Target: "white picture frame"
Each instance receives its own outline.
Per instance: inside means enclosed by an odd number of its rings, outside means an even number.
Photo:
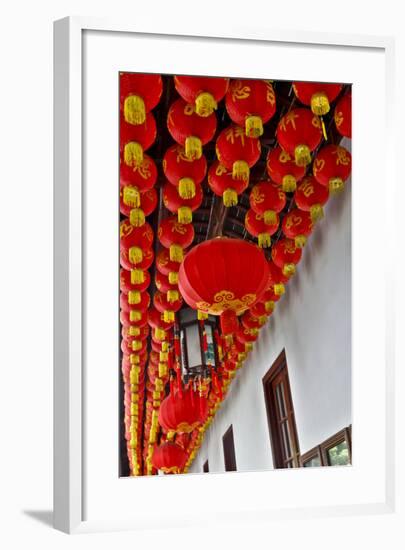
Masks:
[[[393,334],[394,314],[390,302],[385,300],[386,289],[392,286],[392,272],[389,268],[394,244],[388,238],[393,222],[388,214],[394,210],[395,186],[393,151],[393,105],[392,88],[394,80],[393,39],[389,37],[326,34],[307,32],[287,32],[264,28],[203,29],[180,23],[169,30],[159,23],[142,24],[141,29],[132,23],[72,17],[55,22],[54,49],[55,92],[54,253],[54,419],[54,526],[67,533],[156,527],[156,517],[160,516],[159,526],[187,526],[205,522],[217,522],[360,516],[386,513],[400,520],[395,504],[396,493],[394,456],[395,426],[394,380],[395,362]],[[263,76],[263,60],[254,56],[271,50],[292,60],[296,51],[304,52],[300,67],[291,68],[290,79],[333,80],[331,69],[316,60],[333,59],[335,81],[349,82],[344,75],[352,75],[354,128],[353,217],[357,220],[360,197],[356,189],[356,177],[366,178],[370,191],[368,209],[353,227],[353,256],[371,257],[373,246],[385,246],[386,265],[374,267],[366,281],[360,260],[353,262],[354,327],[363,325],[353,342],[353,466],[349,469],[316,469],[309,471],[218,474],[204,477],[204,486],[197,475],[118,479],[114,454],[118,455],[118,444],[111,440],[117,428],[118,407],[114,408],[116,371],[106,374],[109,359],[114,360],[114,328],[93,326],[101,311],[95,300],[95,294],[105,291],[104,314],[114,325],[117,293],[111,297],[107,288],[114,289],[118,267],[115,235],[107,232],[116,205],[109,191],[97,195],[97,211],[93,200],[94,182],[113,174],[118,134],[114,125],[114,92],[117,82],[111,80],[118,64],[122,70],[195,74],[225,74],[229,76]],[[376,103],[375,122],[385,137],[372,171],[367,165],[367,128],[355,124],[366,120],[365,88],[377,74],[379,78],[372,91],[382,102]],[[94,224],[99,215],[106,221],[100,235],[106,262],[112,258],[111,269],[103,269],[94,291],[88,292],[87,278],[97,272],[96,261],[100,251],[95,240]],[[362,241],[374,210],[381,207],[381,197],[373,194],[381,180],[385,181],[382,230],[372,242]],[[169,504],[174,498],[174,510],[194,491],[199,491],[199,501],[180,515],[170,511]],[[377,434],[380,446],[371,465],[366,462],[366,442],[373,433]],[[373,302],[374,320],[367,315],[368,298],[376,284],[384,287],[379,304]],[[210,72],[205,72],[196,55],[203,49],[218,54],[211,58]],[[367,395],[359,391],[361,363],[366,363],[369,377]],[[88,142],[90,136],[94,141],[103,129],[105,139],[97,145],[101,160],[98,164]],[[270,502],[262,498],[261,490],[269,481],[278,501]],[[89,89],[100,91],[91,97],[103,117],[102,123],[94,117],[95,110],[88,102]],[[283,488],[292,483],[303,492],[283,497]],[[134,49],[144,48],[142,56],[128,55],[128,41],[134,41]],[[279,60],[275,65],[271,78],[283,78],[282,65]],[[212,493],[218,502],[200,519]],[[100,354],[95,344],[98,339],[104,342],[109,349]],[[94,363],[100,369],[97,391],[94,387]],[[330,499],[324,490],[329,482],[336,492]],[[181,57],[174,54],[181,42],[185,49]],[[133,509],[128,510],[129,499],[136,490]],[[374,432],[367,425],[367,415],[372,415]],[[100,453],[97,446],[104,436],[107,442]],[[239,494],[245,495],[248,504],[241,505]],[[254,60],[246,71],[248,54]],[[159,502],[152,496],[158,492]]]

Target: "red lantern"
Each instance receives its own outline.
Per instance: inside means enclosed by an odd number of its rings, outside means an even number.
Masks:
[[[141,193],[149,190],[155,185],[157,178],[157,168],[155,163],[149,156],[145,154],[142,163],[132,167],[122,164],[120,166],[120,185],[123,204],[131,208],[140,208]]]
[[[289,277],[283,273],[282,269],[276,265],[273,261],[269,261],[268,264],[269,275],[267,289],[270,284],[275,295],[280,296],[285,293],[285,288],[284,283],[288,283]],[[264,297],[261,297],[262,302]]]
[[[120,121],[120,146],[121,160],[127,165],[132,167],[142,163],[145,151],[151,147],[155,141],[157,133],[156,124],[153,114],[148,112],[144,123],[137,125],[127,123],[122,117]]]
[[[321,121],[318,116],[314,115],[309,109],[302,108],[298,108],[290,111],[281,118],[277,127],[276,134],[277,139],[281,147],[290,155],[295,159],[295,163],[299,166],[307,166],[311,161],[311,152],[314,151],[321,141],[322,137]]]
[[[327,114],[330,109],[330,103],[334,101],[340,92],[342,88],[341,84],[307,82],[294,82],[292,86],[296,96],[303,104],[310,106],[313,113],[320,116]]]
[[[127,270],[131,271],[131,280],[135,284],[141,283],[145,280],[145,276],[144,271],[148,269],[152,265],[154,258],[154,254],[152,249],[146,249],[142,251],[142,261],[138,262],[136,257],[129,257],[129,250],[120,250],[120,263],[123,268]]]
[[[130,318],[129,312],[120,310],[120,320],[121,324],[125,327],[137,327],[141,328],[147,324],[147,317],[146,312],[142,312],[142,316],[139,320],[135,321]]]
[[[189,433],[205,422],[208,412],[207,399],[196,392],[191,386],[181,392],[176,391],[168,395],[162,402],[159,411],[159,423],[165,431],[173,431],[177,433]]]
[[[188,458],[187,452],[181,447],[175,443],[169,441],[164,443],[158,447],[155,447],[152,457],[152,463],[153,467],[167,474],[179,474],[183,472]]]
[[[250,312],[253,317],[257,318],[261,318],[269,316],[272,312],[274,308],[274,304],[272,304],[271,308],[270,306],[266,307],[266,303],[262,302],[257,302],[255,305],[250,308]]]
[[[203,155],[198,159],[192,160],[188,158],[185,153],[184,148],[178,145],[173,145],[166,152],[163,159],[163,170],[166,177],[173,185],[177,187],[180,197],[186,199],[193,198],[195,193],[195,185],[202,182],[205,177],[207,170],[207,162]]]
[[[258,238],[259,247],[264,248],[271,246],[271,237],[277,230],[279,226],[279,217],[277,213],[275,219],[274,223],[265,223],[264,218],[262,215],[256,213],[250,208],[245,215],[245,226],[248,232],[252,235]]]
[[[147,344],[145,340],[133,341],[130,342],[124,339],[121,342],[121,349],[124,354],[130,355],[134,354],[139,356],[139,364],[143,364],[146,360]]]
[[[265,315],[257,317],[253,316],[251,312],[250,311],[246,311],[240,318],[241,323],[243,327],[249,329],[253,329],[255,328],[260,329],[265,323],[267,319],[267,316]]]
[[[193,105],[185,102],[183,99],[177,99],[171,106],[168,113],[167,122],[168,129],[173,139],[179,144],[184,146],[186,157],[190,159],[199,159],[202,155],[202,146],[208,143],[215,136],[217,122],[214,112],[206,117],[201,117],[196,113]]]
[[[294,195],[295,202],[299,209],[305,211],[310,212],[311,218],[314,223],[323,217],[323,207],[326,203],[329,197],[329,189],[323,185],[319,184],[313,176],[306,176],[299,185]]]
[[[140,208],[133,208],[130,206],[125,204],[123,200],[123,190],[120,191],[120,209],[121,213],[129,218],[131,224],[138,227],[142,226],[145,222],[145,217],[150,215],[156,208],[158,200],[157,192],[155,188],[153,188],[140,194]]]
[[[174,81],[175,87],[180,96],[188,103],[194,105],[196,113],[200,116],[206,117],[212,114],[217,108],[218,102],[222,100],[226,93],[229,85],[229,78],[190,76],[174,76]]]
[[[200,184],[195,184],[195,193],[193,198],[185,199],[181,198],[176,188],[171,183],[166,183],[163,188],[163,202],[165,206],[171,213],[175,214],[177,213],[179,223],[187,224],[192,222],[192,212],[199,208],[201,206],[203,199],[203,192]]]
[[[249,198],[251,209],[257,214],[263,216],[263,219],[266,224],[274,224],[277,222],[278,214],[283,210],[286,204],[286,197],[285,193],[270,182],[260,182],[253,187]]]
[[[259,333],[259,329],[255,328],[251,329],[241,326],[235,335],[237,340],[242,343],[247,344],[253,343],[253,342],[257,340]]]
[[[208,184],[214,194],[223,198],[223,202],[226,207],[236,206],[238,202],[238,197],[248,186],[248,180],[235,180],[232,176],[232,172],[230,172],[218,161],[214,161],[211,165],[208,174]]]
[[[154,307],[150,307],[147,313],[147,321],[150,327],[153,327],[155,336],[158,340],[162,340],[166,338],[166,335],[162,333],[167,331],[174,326],[174,321],[165,321],[162,314]]]
[[[246,136],[243,128],[235,125],[231,125],[220,133],[216,141],[216,151],[217,157],[221,164],[225,166],[230,171],[232,170],[232,179],[248,181],[251,167],[259,160],[261,152],[261,147],[259,139]]]
[[[153,302],[156,309],[161,313],[163,313],[163,318],[165,322],[175,321],[175,313],[180,310],[183,303],[181,296],[176,300],[169,302],[165,294],[157,290],[154,295]]]
[[[305,245],[307,238],[310,234],[312,232],[313,224],[310,213],[297,209],[293,209],[283,218],[282,227],[285,236],[294,240],[297,247],[301,248]]]
[[[334,119],[336,127],[339,133],[344,137],[351,138],[352,134],[352,124],[351,93],[347,93],[340,98],[337,103],[334,112]]]
[[[281,290],[278,295],[275,292],[274,287],[271,283],[267,288],[266,291],[261,295],[259,304],[264,304],[266,312],[270,315],[274,310],[275,306],[275,302],[277,302],[285,291],[284,284],[281,282],[281,286],[276,288],[279,292]]]
[[[263,134],[263,124],[269,121],[276,112],[276,98],[272,84],[268,81],[262,80],[232,80],[225,98],[226,108],[229,116],[234,123],[245,128],[246,136],[257,138]]]
[[[149,326],[145,325],[144,327],[123,327],[121,331],[121,334],[123,338],[130,342],[134,340],[144,340],[149,336],[150,330]],[[131,330],[132,328],[137,330],[136,331]]]
[[[189,252],[180,266],[179,275],[179,288],[184,299],[189,306],[203,312],[221,316],[221,325],[223,334],[231,334],[238,328],[237,315],[243,312],[256,302],[266,287],[268,280],[268,268],[264,254],[258,247],[242,240],[219,237],[197,245]]]
[[[268,153],[266,165],[269,177],[278,185],[282,186],[283,191],[287,192],[291,192],[295,191],[297,182],[303,178],[306,172],[306,167],[297,165],[292,157],[285,151],[281,147],[277,146]]]
[[[296,267],[300,260],[302,255],[302,249],[297,247],[296,246],[294,240],[286,238],[282,238],[273,245],[271,253],[272,260],[277,267],[280,268],[285,276],[289,277],[295,273]]]
[[[160,75],[152,74],[126,73],[120,73],[120,108],[126,122],[136,125],[143,124],[146,119],[146,114],[158,104],[163,90],[163,83]]]
[[[190,246],[194,239],[194,227],[190,224],[183,224],[179,223],[176,217],[169,217],[162,221],[159,226],[158,233],[158,238],[161,244],[170,251],[170,259],[179,263],[183,260],[184,254],[184,249]]]
[[[155,283],[158,290],[162,292],[167,294],[168,301],[172,303],[179,299],[179,292],[178,288],[177,283],[173,284],[170,283],[168,276],[162,274],[161,272],[157,271],[155,274]]]
[[[131,316],[134,317],[139,317],[133,320],[138,320],[141,316],[142,312],[146,311],[150,304],[150,296],[148,292],[144,292],[140,294],[140,300],[135,302],[132,298],[132,295],[130,294],[121,293],[120,298],[120,306],[121,310],[129,312],[139,312],[140,316]]]
[[[350,175],[351,171],[351,154],[343,147],[335,145],[328,145],[320,149],[314,161],[313,168],[313,174],[316,180],[322,185],[328,187],[330,192],[335,193],[343,190],[345,182]]]
[[[120,271],[120,290],[125,293],[129,294],[130,293],[140,293],[144,291],[149,287],[151,278],[149,272],[145,270],[143,281],[139,283],[133,283],[131,280],[131,272],[122,268]]]
[[[120,224],[120,250],[128,252],[129,261],[134,264],[141,263],[143,259],[143,251],[152,247],[154,234],[151,227],[147,222],[141,227],[135,227],[127,220],[123,220]]]
[[[170,254],[167,249],[163,248],[158,254],[156,260],[156,267],[159,272],[164,275],[168,277],[169,284],[173,285],[177,285],[178,281],[178,275],[179,263],[170,260]]]

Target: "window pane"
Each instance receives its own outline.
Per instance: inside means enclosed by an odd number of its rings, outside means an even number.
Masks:
[[[329,465],[334,466],[342,465],[346,465],[350,464],[349,457],[349,452],[346,440],[342,442],[327,450],[328,459]]]
[[[320,458],[318,455],[306,461],[303,465],[305,467],[317,467],[321,466],[321,463]]]
[[[213,330],[211,325],[207,323],[205,325],[205,330],[207,338],[208,349],[205,353],[205,363],[208,364],[215,366],[215,350],[214,345]]]
[[[282,434],[283,435],[284,457],[286,459],[291,457],[290,441],[290,437],[289,432],[287,421],[286,421],[281,424]]]
[[[280,418],[284,418],[286,416],[285,412],[284,395],[283,389],[282,387],[282,383],[281,383],[276,386],[276,393],[277,401],[280,417]]]
[[[185,374],[186,372],[186,363],[185,359],[186,357],[185,338],[185,333],[184,329],[181,329],[180,334],[181,357],[180,359],[181,361],[182,373]]]
[[[199,331],[197,323],[191,325],[186,328],[187,332],[187,341],[188,361],[189,369],[201,365],[201,346],[200,342]]]

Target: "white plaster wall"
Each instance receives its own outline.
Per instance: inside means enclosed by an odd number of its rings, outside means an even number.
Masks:
[[[343,194],[331,197],[325,209],[325,218],[321,220],[307,244],[296,274],[288,283],[286,293],[280,300],[273,315],[262,329],[252,352],[232,383],[227,397],[206,434],[205,439],[189,472],[201,472],[204,461],[208,458],[210,472],[224,471],[222,437],[229,425],[233,424],[237,471],[273,469],[271,448],[262,382],[263,377],[280,353],[285,348],[300,448],[302,454],[351,423],[351,186],[349,181]]]

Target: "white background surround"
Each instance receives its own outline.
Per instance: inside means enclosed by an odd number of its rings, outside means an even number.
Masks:
[[[371,550],[386,547],[402,549],[404,545],[403,501],[405,486],[403,463],[405,436],[403,425],[405,407],[403,398],[405,353],[403,338],[405,305],[403,283],[405,274],[402,253],[396,253],[393,268],[393,250],[402,250],[404,187],[395,170],[389,182],[382,176],[378,200],[368,196],[369,187],[362,181],[365,210],[374,207],[374,222],[363,229],[373,241],[375,230],[383,231],[381,215],[387,206],[390,238],[381,247],[376,258],[367,243],[363,258],[366,271],[375,283],[365,307],[367,314],[381,324],[374,306],[388,283],[390,307],[395,307],[396,323],[386,326],[396,353],[389,356],[397,364],[395,384],[390,397],[395,400],[395,448],[387,458],[390,469],[398,468],[395,480],[395,513],[364,513],[354,508],[352,514],[337,513],[332,516],[321,510],[291,520],[276,515],[271,519],[260,516],[242,522],[238,518],[219,524],[202,518],[198,526],[159,528],[161,516],[154,513],[152,529],[69,537],[50,528],[52,504],[52,103],[52,21],[72,14],[106,17],[105,29],[111,20],[135,21],[140,29],[157,28],[162,32],[177,33],[185,28],[208,34],[210,30],[219,34],[257,25],[265,32],[267,26],[279,33],[291,31],[324,34],[326,42],[336,33],[395,37],[395,82],[388,82],[393,93],[395,118],[389,132],[391,139],[391,161],[400,166],[405,148],[405,114],[399,98],[405,95],[405,41],[401,3],[389,0],[376,7],[371,2],[342,0],[337,4],[323,4],[320,11],[297,0],[290,0],[288,5],[259,0],[254,3],[234,2],[231,10],[228,3],[206,0],[204,11],[184,1],[173,3],[157,0],[152,4],[123,0],[115,4],[107,0],[40,0],[34,3],[23,0],[2,5],[1,62],[5,85],[0,87],[1,132],[0,195],[3,268],[0,273],[2,336],[1,340],[2,390],[1,408],[3,450],[0,457],[2,484],[0,503],[2,515],[1,545],[13,550],[29,546],[45,548],[87,548],[92,544],[101,549],[127,545],[151,548],[183,548],[204,549],[214,541],[216,547],[268,548],[269,544],[286,548],[314,548],[314,541],[327,540],[328,550],[342,549],[342,536],[349,547],[361,545]],[[380,139],[369,151],[370,162],[374,162],[385,142]],[[385,438],[370,431],[365,434],[376,446],[384,444]],[[23,156],[19,145],[27,128],[31,131]],[[177,512],[180,518],[186,504],[200,498],[196,490]],[[370,109],[366,131],[374,131],[373,109]],[[132,508],[140,503],[139,492],[133,491]],[[377,263],[383,274],[376,279],[374,267]],[[217,497],[214,483],[211,488],[211,501]],[[100,438],[100,456],[105,451],[104,441]],[[391,185],[390,196],[385,193],[385,183]],[[362,379],[353,380],[353,393]],[[372,348],[375,334],[368,341]]]

